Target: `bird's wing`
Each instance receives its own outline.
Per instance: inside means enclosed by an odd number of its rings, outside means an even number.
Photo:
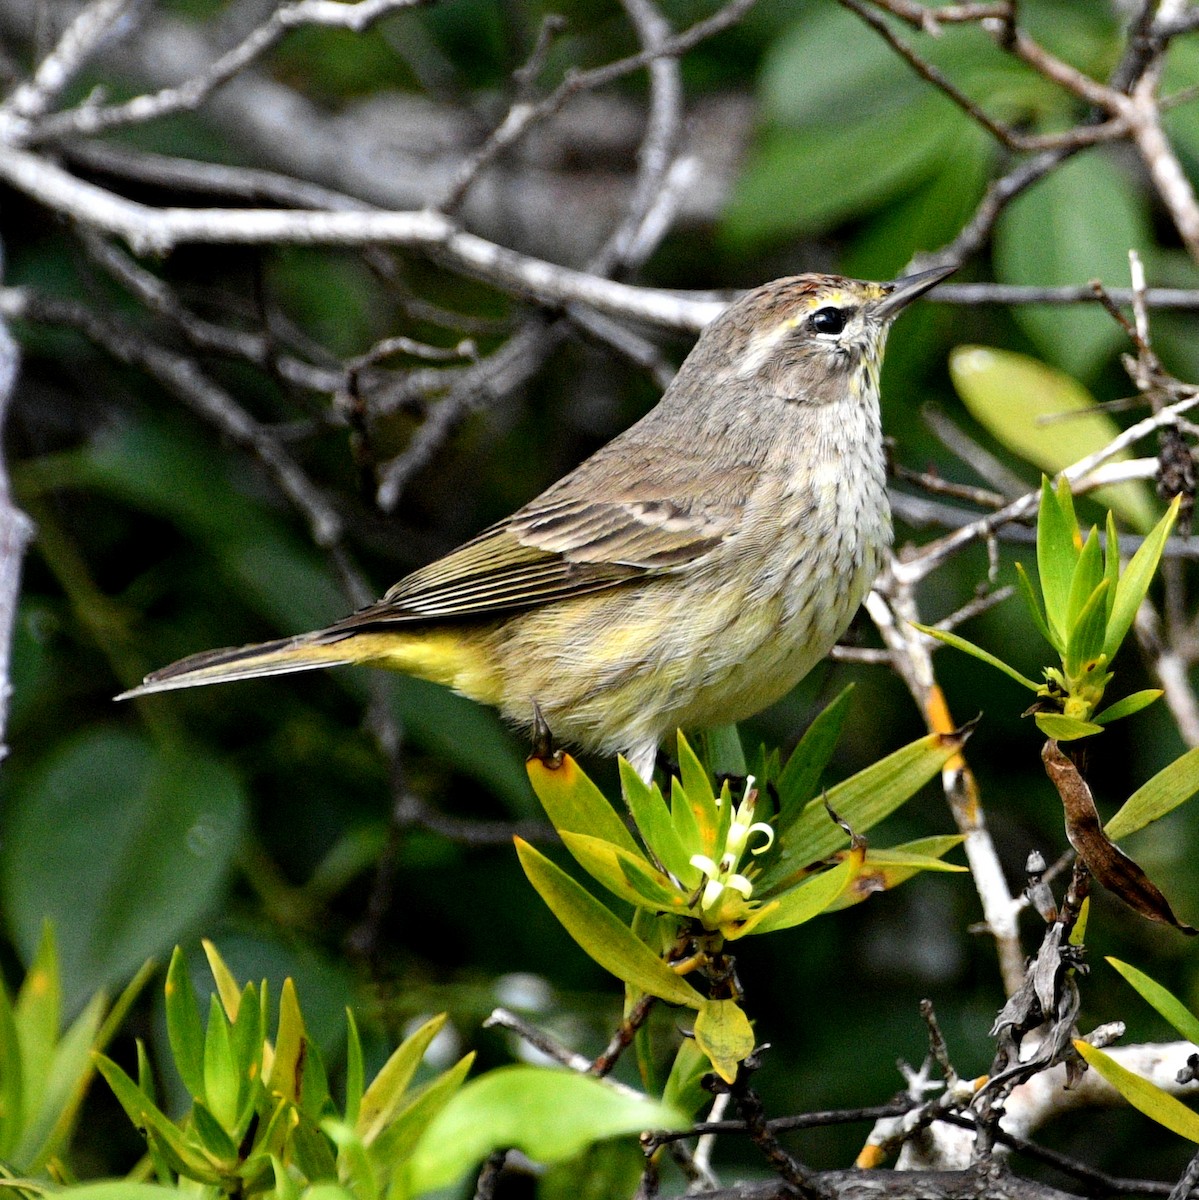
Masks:
[[[576,499],[561,496],[557,487],[444,557],[411,574],[392,587],[381,602],[348,620],[375,623],[485,616],[539,606],[546,603],[613,587],[634,578],[678,570],[706,555],[738,531],[746,488],[729,488],[727,475],[720,496],[693,496],[689,487],[628,487],[638,498],[625,497]],[[675,490],[682,499],[659,493]]]

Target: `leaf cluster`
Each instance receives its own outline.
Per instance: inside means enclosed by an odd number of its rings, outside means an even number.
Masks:
[[[679,768],[665,797],[657,784],[644,782],[627,762],[621,761],[621,795],[632,822],[631,832],[604,795],[569,756],[529,759],[529,777],[544,808],[575,861],[615,899],[633,906],[638,915],[632,926],[538,850],[518,839],[520,862],[537,892],[584,951],[634,991],[696,1010],[695,1039],[718,1073],[729,1080],[753,1047],[752,1030],[732,997],[693,985],[684,975],[702,980],[704,968],[727,942],[792,927],[896,885],[922,870],[958,870],[941,859],[961,839],[955,835],[928,838],[885,850],[870,849],[861,835],[906,802],[961,747],[961,736],[930,735],[913,742],[824,792],[819,785],[844,725],[850,695],[848,688],[815,719],[786,765],[762,751],[739,802],[727,777],[714,787],[712,774],[682,734],[678,736]],[[731,754],[744,772],[745,760],[738,741]],[[695,940],[705,948],[701,954],[686,949]],[[720,742],[728,758],[728,734]]]
[[[1126,565],[1121,564],[1118,534],[1110,511],[1107,516],[1105,546],[1101,548],[1098,531],[1093,525],[1084,542],[1075,512],[1069,481],[1063,476],[1055,487],[1043,477],[1037,527],[1037,558],[1040,595],[1021,564],[1016,567],[1020,587],[1041,637],[1058,656],[1058,665],[1044,667],[1044,683],[1038,684],[1004,661],[955,633],[919,626],[924,632],[993,666],[1036,694],[1032,711],[1039,729],[1048,737],[1063,742],[1099,733],[1103,726],[1144,709],[1162,694],[1151,688],[1128,695],[1105,708],[1100,707],[1113,674],[1107,669],[1131,629],[1137,610],[1148,591],[1179,509],[1180,500],[1177,496]]]

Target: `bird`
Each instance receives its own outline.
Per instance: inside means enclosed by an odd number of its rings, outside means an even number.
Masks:
[[[740,295],[706,326],[659,401],[646,415],[516,512],[392,586],[382,599],[321,630],[247,646],[203,651],[153,672],[118,698],[353,663],[387,667],[435,682],[497,709],[507,721],[526,730],[548,726],[556,740],[596,755],[622,754],[644,780],[652,777],[660,745],[675,732],[732,723],[751,716],[785,695],[832,648],[851,620],[885,560],[892,536],[879,405],[880,371],[888,329],[900,310],[953,272],[947,265],[880,284],[816,272],[777,279]]]

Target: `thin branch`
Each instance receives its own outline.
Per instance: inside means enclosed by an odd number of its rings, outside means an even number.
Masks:
[[[6,733],[11,693],[11,660],[12,640],[20,591],[21,569],[26,548],[33,534],[33,527],[27,516],[15,507],[10,488],[6,461],[0,454],[0,759],[7,755]],[[7,415],[19,375],[20,361],[19,349],[4,320],[0,317],[0,429],[5,428]]]
[[[20,125],[43,115],[86,65],[132,6],[133,0],[91,0],[68,25],[53,50],[42,59],[31,78],[18,86],[0,108],[0,132],[15,124]]]
[[[356,0],[352,4],[339,0],[295,0],[274,10],[269,18],[234,47],[211,64],[206,71],[180,85],[166,88],[114,105],[85,104],[77,108],[40,119],[21,131],[26,144],[69,136],[92,135],[109,129],[138,124],[199,108],[215,90],[264,56],[291,30],[307,26],[347,29],[359,33],[395,12],[429,2],[425,0]]]

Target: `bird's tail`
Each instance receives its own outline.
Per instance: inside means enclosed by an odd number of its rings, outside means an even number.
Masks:
[[[362,661],[361,654],[354,653],[348,644],[352,639],[344,637],[328,638],[323,632],[244,646],[206,651],[192,655],[147,675],[141,684],[119,695],[115,699],[126,699],[169,690],[277,675]]]

